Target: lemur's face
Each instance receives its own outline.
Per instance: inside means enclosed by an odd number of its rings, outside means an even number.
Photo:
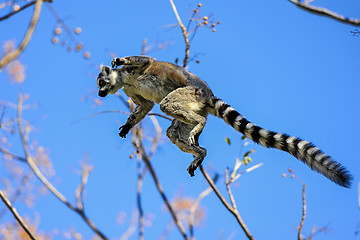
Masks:
[[[98,95],[101,97],[104,97],[108,95],[109,94],[114,94],[117,90],[118,89],[115,90],[114,88],[116,81],[117,72],[111,69],[110,67],[106,66],[102,66],[101,69],[101,71],[97,78],[97,85],[99,89]]]

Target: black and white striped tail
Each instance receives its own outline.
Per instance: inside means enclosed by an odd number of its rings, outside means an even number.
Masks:
[[[275,148],[289,153],[308,165],[312,169],[322,174],[337,184],[344,187],[349,188],[351,184],[352,177],[349,173],[340,163],[336,162],[329,156],[316,147],[310,142],[285,134],[278,133],[264,129],[248,121],[239,113],[233,108],[217,97],[213,97],[211,100],[211,104],[214,109],[216,116],[223,119],[228,124],[243,134],[248,138],[261,145],[268,148]]]

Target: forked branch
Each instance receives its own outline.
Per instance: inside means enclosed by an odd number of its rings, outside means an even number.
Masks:
[[[137,148],[142,158],[150,172],[151,175],[155,183],[155,185],[163,200],[167,207],[170,212],[174,222],[179,230],[184,239],[188,240],[189,239],[184,228],[182,224],[178,218],[174,210],[166,196],[158,178],[148,156],[147,155],[144,148],[140,131],[136,131],[135,135],[138,142],[138,144]]]
[[[16,119],[23,149],[25,154],[25,158],[27,163],[36,176],[48,190],[58,198],[62,202],[68,207],[81,216],[81,217],[94,232],[100,237],[105,240],[108,239],[93,223],[86,215],[83,208],[83,204],[78,201],[78,205],[82,207],[80,208],[76,207],[69,202],[64,195],[61,194],[48,180],[41,172],[34,161],[29,151],[27,141],[27,137],[25,134],[22,124],[22,108],[23,98],[21,94],[19,94],[18,100],[17,115],[17,119]],[[86,183],[87,177],[82,179],[82,183]],[[80,189],[81,196],[82,189]]]
[[[210,177],[207,173],[203,168],[201,164],[200,169],[201,171],[207,181],[214,191],[218,197],[219,199],[228,210],[229,212],[233,214],[236,219],[241,227],[248,238],[248,239],[252,240],[254,239],[252,235],[248,229],[246,225],[242,219],[236,207],[236,205],[232,206],[230,205],[222,195]],[[231,192],[229,192],[229,195],[231,195]]]

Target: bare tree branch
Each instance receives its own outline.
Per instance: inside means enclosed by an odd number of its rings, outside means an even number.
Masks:
[[[93,170],[93,166],[89,165],[88,164],[88,159],[86,158],[84,163],[82,165],[82,170],[81,181],[78,187],[75,192],[76,201],[77,203],[77,207],[80,211],[84,211],[84,203],[83,194],[86,183],[87,183],[90,172]]]
[[[130,115],[130,112],[121,111],[117,110],[105,110],[107,111],[103,111],[91,114],[80,119],[73,122],[72,122],[73,124],[85,120],[89,118],[91,118],[97,115],[108,113],[117,113]],[[158,113],[149,113],[146,115],[152,116],[156,116],[172,121],[172,118],[166,116]]]
[[[235,200],[230,187],[230,183],[232,182],[232,179],[229,179],[229,175],[228,170],[230,169],[226,168],[225,173],[225,180],[226,186],[231,203],[232,207],[232,208],[236,210],[237,208]]]
[[[2,17],[0,17],[0,21],[1,21],[5,20],[14,15],[18,13],[35,4],[36,2],[36,0],[33,1],[23,6],[17,10],[10,13]],[[42,0],[45,2],[53,2],[53,0]]]
[[[323,16],[328,17],[341,22],[355,26],[360,26],[360,20],[358,19],[349,18],[335,12],[329,10],[325,8],[313,6],[309,5],[310,4],[303,3],[299,0],[288,0],[300,8],[311,13]]]
[[[143,240],[144,238],[144,214],[141,201],[141,192],[143,181],[145,169],[144,171],[142,171],[141,164],[141,158],[138,158],[138,163],[137,172],[138,176],[137,183],[137,190],[136,188],[137,196],[137,206],[139,214],[139,218],[138,222],[139,228],[139,240]]]
[[[9,201],[13,203],[17,200],[22,193],[29,179],[30,175],[30,173],[27,173],[27,174],[23,176],[18,187],[14,192],[10,198]],[[4,216],[6,211],[6,207],[4,207],[0,212],[0,221],[3,216]]]
[[[242,219],[237,209],[229,205],[229,204],[221,194],[212,180],[207,173],[203,168],[201,164],[200,166],[200,169],[205,178],[216,194],[225,207],[227,208],[229,212],[233,214],[236,219],[241,227],[248,238],[248,239],[252,240],[254,239],[250,232],[249,231],[246,225]]]
[[[173,1],[174,0],[169,0],[171,4],[176,17],[178,21],[180,27],[182,31],[185,42],[185,57],[183,61],[183,67],[185,68],[187,65],[189,57],[190,51],[190,43],[188,38],[188,34],[186,28],[182,22],[180,17],[178,13],[175,5]]]
[[[0,197],[2,200],[12,213],[17,221],[21,226],[27,234],[28,235],[30,239],[35,240],[37,239],[26,224],[22,218],[18,213],[16,209],[13,207],[11,203],[7,198],[4,192],[0,190]]]
[[[159,141],[162,134],[162,129],[159,124],[159,123],[155,117],[153,116],[149,116],[149,117],[153,124],[156,131],[156,134],[154,138],[153,139],[152,144],[149,155],[149,158],[151,158],[155,152],[158,146]]]
[[[302,197],[302,216],[298,231],[298,240],[301,240],[301,233],[305,219],[306,215],[306,199],[305,190],[306,186],[307,185],[303,184]]]
[[[48,190],[55,195],[58,199],[75,212],[79,214],[82,218],[94,232],[98,234],[102,239],[106,240],[108,239],[90,220],[85,214],[84,210],[78,208],[73,205],[54,187],[40,171],[35,163],[32,158],[28,149],[27,141],[22,125],[22,118],[21,120],[22,112],[22,106],[23,98],[21,94],[19,94],[18,100],[17,115],[17,119],[16,119],[18,127],[22,145],[25,155],[26,161],[31,169]]]
[[[358,206],[360,209],[360,181],[358,184]]]
[[[130,238],[134,233],[136,229],[137,216],[136,212],[137,211],[133,212],[131,219],[130,224],[128,228],[123,234],[120,238],[120,240],[126,240],[130,239]]]
[[[37,0],[32,18],[30,22],[30,24],[23,40],[18,48],[13,51],[10,52],[3,57],[0,61],[0,70],[1,70],[10,62],[18,57],[22,52],[25,48],[29,42],[31,38],[39,18],[43,1],[44,0]]]
[[[148,156],[147,155],[144,148],[140,131],[136,131],[135,133],[137,137],[136,137],[138,141],[138,146],[137,146],[143,160],[146,164],[155,183],[157,189],[166,205],[169,210],[174,221],[176,225],[184,239],[188,240],[188,237],[186,233],[184,228],[178,218],[174,210],[168,200],[165,194],[158,178]]]
[[[26,159],[22,157],[21,157],[9,152],[9,151],[5,149],[0,147],[0,152],[4,153],[3,154],[11,156],[12,158],[18,160],[22,162],[26,162]]]
[[[200,194],[193,204],[190,209],[189,218],[188,223],[189,221],[189,225],[190,235],[191,240],[194,240],[194,231],[193,229],[195,217],[196,208],[197,209],[201,200],[213,191],[211,190],[213,190],[210,185],[208,188],[201,193]],[[215,184],[218,179],[218,175],[217,173],[214,177],[213,181]]]

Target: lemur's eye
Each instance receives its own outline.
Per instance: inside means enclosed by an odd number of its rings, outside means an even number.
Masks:
[[[101,87],[105,86],[105,84],[106,84],[104,80],[99,80],[99,82],[98,83],[100,88],[103,88]]]

